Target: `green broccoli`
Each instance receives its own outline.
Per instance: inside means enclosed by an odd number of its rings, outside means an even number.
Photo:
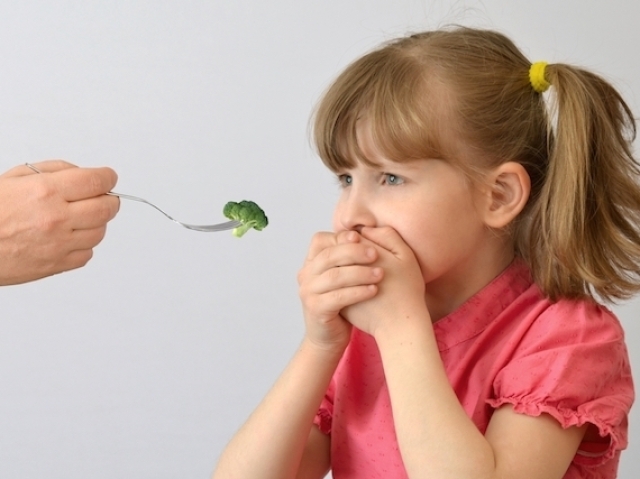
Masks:
[[[246,232],[252,228],[259,231],[265,228],[268,224],[268,219],[264,212],[255,202],[244,200],[239,202],[229,202],[224,206],[223,213],[225,217],[234,220],[241,221],[243,224],[235,228],[232,232],[234,236],[239,237],[243,236]]]

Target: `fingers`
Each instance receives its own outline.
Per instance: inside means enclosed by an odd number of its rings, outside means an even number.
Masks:
[[[102,226],[94,229],[77,230],[72,232],[66,244],[67,250],[65,254],[59,255],[56,261],[50,265],[51,270],[46,275],[56,274],[79,268],[85,266],[89,260],[93,257],[93,250],[102,240],[106,233],[106,226]]]
[[[42,277],[50,276],[80,268],[86,265],[93,256],[93,249],[84,249],[71,251],[65,256],[61,258],[54,264],[49,265],[48,270],[43,271]]]
[[[360,236],[355,232],[351,231],[337,234],[329,234],[329,236],[314,237],[312,245],[307,263],[312,273],[316,274],[320,274],[327,269],[355,264],[368,264],[374,262],[378,256],[373,246],[360,244]],[[320,249],[321,245],[325,248]]]
[[[117,182],[117,175],[113,169],[105,167],[97,168],[81,168],[62,160],[49,160],[32,164],[41,174],[50,174],[47,178],[66,201],[74,201],[104,195],[113,189]],[[25,164],[12,168],[0,176],[5,177],[13,177],[39,174]]]
[[[396,256],[400,255],[403,251],[407,249],[408,247],[400,235],[391,227],[386,226],[384,227],[363,227],[360,232],[362,237],[376,244],[382,248],[389,251]]]
[[[377,254],[373,246],[360,244],[360,237],[355,231],[336,233],[318,233],[313,237],[307,261],[297,276],[300,287],[300,294],[309,309],[316,311],[323,311],[329,315],[336,314],[342,307],[368,298],[376,294],[377,289],[376,284],[382,279],[383,273],[381,268],[369,265],[376,260]]]
[[[356,264],[369,264],[375,261],[377,257],[377,253],[374,247],[357,244],[349,243],[326,249],[318,254],[314,261],[312,270],[318,274],[327,269],[337,267],[341,267]]]
[[[74,168],[79,168],[73,164],[63,160],[57,159],[52,160],[48,160],[30,164],[42,173],[51,173],[67,169]],[[28,169],[33,173],[35,173],[32,169],[24,165]]]
[[[75,201],[98,196],[106,194],[113,189],[117,181],[117,174],[111,168],[104,167],[100,168],[72,168],[66,169],[56,172],[51,175],[51,179],[55,181],[60,194],[66,201]]]
[[[372,267],[369,263],[375,261],[377,254],[372,246],[367,247],[355,242],[346,242],[348,237],[352,241],[360,241],[349,235],[341,238],[337,235],[332,235],[333,239],[324,236],[318,241],[333,245],[319,252],[314,258],[308,261],[298,275],[298,281],[300,285],[300,295],[308,311],[314,311],[321,317],[331,317],[337,314],[342,308],[373,297],[377,292],[377,284],[383,279],[383,270],[378,267]]]
[[[70,168],[74,168],[77,166],[62,160],[49,160],[30,164],[42,173],[49,173],[59,171]],[[24,164],[12,168],[1,175],[3,177],[11,177],[24,176],[38,174],[35,170]]]
[[[85,266],[93,256],[93,249],[87,249],[85,250],[78,250],[74,251],[67,256],[63,271],[65,272]]]
[[[69,244],[69,252],[72,253],[74,252],[91,250],[99,244],[103,240],[106,233],[106,226],[102,226],[91,229],[76,230],[72,232]]]
[[[305,283],[313,285],[307,288],[314,294],[322,294],[337,289],[359,285],[376,283],[381,280],[383,273],[382,268],[364,264],[350,264],[346,266],[333,266],[325,267],[319,266],[315,268],[303,268],[298,275],[298,281],[301,287]]]
[[[300,284],[300,296],[303,302],[304,308],[308,313],[308,317],[312,317],[321,322],[335,318],[341,310],[349,306],[371,298],[377,294],[378,288],[377,284],[382,278],[382,270],[378,268],[374,271],[370,268],[355,266],[343,268],[335,268],[323,276],[306,278]]]
[[[336,244],[336,238],[334,233],[326,232],[320,232],[315,234],[312,238],[307,257],[307,261],[313,260],[320,252],[327,248]]]
[[[332,246],[345,243],[355,243],[359,242],[360,236],[356,231],[344,231],[339,233],[321,232],[317,233],[313,236],[309,250],[307,260],[314,259],[319,253]]]
[[[313,292],[317,294],[324,294],[329,292],[347,288],[378,283],[382,279],[383,273],[382,269],[378,267],[374,267],[355,265],[350,266],[331,268],[319,275],[313,285]]]
[[[310,296],[305,302],[305,306],[307,310],[316,312],[316,317],[330,319],[339,314],[341,310],[358,303],[372,298],[377,294],[378,288],[374,283],[369,285],[363,285],[355,286],[333,290],[325,294]]]
[[[108,222],[113,219],[119,210],[120,205],[120,201],[117,196],[107,195],[100,196],[69,203],[69,225],[71,229],[76,230],[92,229],[102,227]]]

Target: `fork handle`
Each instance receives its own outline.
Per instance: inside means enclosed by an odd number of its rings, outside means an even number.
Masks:
[[[135,196],[113,192],[113,191],[106,194],[116,196],[120,198],[139,202],[144,203],[154,208],[171,220],[175,222],[180,223],[164,211],[158,207],[154,204],[142,198]]]

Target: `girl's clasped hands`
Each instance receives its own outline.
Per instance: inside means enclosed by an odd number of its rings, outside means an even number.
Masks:
[[[308,339],[314,344],[323,348],[335,348],[341,352],[349,342],[351,326],[374,336],[386,328],[393,327],[398,318],[430,318],[424,299],[425,285],[419,265],[411,249],[392,227],[363,227],[358,231],[325,232],[316,234],[312,240],[308,257],[298,276]]]

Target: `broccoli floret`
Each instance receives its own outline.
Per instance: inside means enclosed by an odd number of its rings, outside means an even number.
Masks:
[[[232,231],[233,235],[237,237],[243,236],[246,232],[252,228],[259,231],[265,228],[268,224],[268,219],[264,212],[255,202],[245,200],[238,202],[228,202],[223,209],[223,214],[227,219],[240,221],[243,223]]]

